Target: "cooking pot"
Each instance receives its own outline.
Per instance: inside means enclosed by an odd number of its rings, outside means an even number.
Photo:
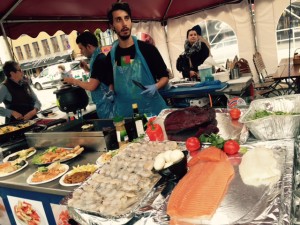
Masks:
[[[88,96],[85,90],[78,86],[64,85],[59,89],[55,91],[54,92],[55,95],[56,93],[57,105],[62,112],[72,112],[75,114],[77,110],[84,109],[85,109],[88,104],[89,100]]]

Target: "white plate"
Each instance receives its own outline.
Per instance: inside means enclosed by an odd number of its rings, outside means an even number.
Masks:
[[[65,159],[61,160],[56,160],[51,162],[38,164],[37,163],[33,163],[34,165],[41,166],[47,166],[55,162],[60,162],[60,163],[68,161],[74,159],[74,158],[80,156],[78,155],[82,154],[82,152],[79,154],[77,154],[70,158]],[[71,150],[74,148],[66,148],[62,147],[67,150]],[[41,154],[41,155],[45,154],[46,150],[42,153]],[[58,148],[60,148],[59,146]]]
[[[73,171],[73,169],[71,170],[65,174],[60,178],[59,183],[63,186],[76,186],[80,185],[90,177],[90,176],[85,180],[83,182],[75,183],[71,184],[67,183],[64,182],[64,178],[68,175],[70,175]],[[95,171],[100,167],[98,165],[94,165],[96,166],[96,170]]]
[[[52,181],[58,178],[64,174],[68,171],[69,167],[67,164],[61,164],[62,167],[63,165],[64,170],[65,168],[64,172],[63,172],[52,178],[48,180],[39,182],[33,182],[31,181],[33,176],[37,171],[32,174],[27,178],[26,182],[31,185],[35,185],[47,183]]]
[[[64,178],[68,175],[71,174],[72,171],[69,171],[69,172],[65,174],[60,178],[59,183],[63,186],[77,186],[81,184],[82,184],[82,182],[78,183],[74,183],[70,184],[64,182]]]
[[[104,162],[103,161],[104,156],[110,153],[112,154],[113,153],[117,151],[119,151],[119,149],[115,149],[117,150],[113,150],[102,154],[96,161],[96,165],[101,166],[106,163],[110,161],[111,160]],[[119,154],[118,152],[115,156],[118,154]]]
[[[25,160],[25,165],[16,170],[6,174],[0,174],[0,177],[5,177],[16,173],[25,168],[28,164],[27,160],[26,162]]]
[[[7,162],[9,158],[16,155],[20,152],[24,150],[22,150],[11,154],[7,156],[3,159],[3,162]],[[26,156],[26,159],[35,154],[36,152],[36,150],[35,150],[31,152]]]

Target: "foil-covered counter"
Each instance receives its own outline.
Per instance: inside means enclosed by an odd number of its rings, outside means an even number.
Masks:
[[[287,140],[268,141],[264,142],[260,141],[247,142],[248,148],[255,147],[262,147],[269,148],[282,156],[281,164],[282,175],[280,180],[272,187],[255,186],[248,186],[243,183],[239,175],[238,166],[241,158],[234,158],[233,161],[238,163],[234,164],[235,173],[235,177],[231,184],[225,197],[211,220],[201,224],[215,225],[230,224],[242,224],[253,225],[270,224],[287,225],[291,224],[291,212],[293,185],[294,157],[294,139],[285,139]],[[134,217],[130,218],[124,218],[120,220],[107,220],[85,212],[75,209],[71,209],[70,213],[73,218],[83,225],[106,224],[128,224],[151,224],[156,225],[169,224],[169,219],[166,213],[167,202],[173,187],[175,184],[171,182],[158,185],[149,195],[136,212]]]

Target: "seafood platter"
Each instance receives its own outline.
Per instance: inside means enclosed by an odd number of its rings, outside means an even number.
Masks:
[[[67,164],[61,164],[58,162],[56,162],[46,167],[39,167],[36,172],[35,172],[28,177],[26,181],[27,183],[31,185],[35,185],[40,184],[47,183],[56,179],[60,177],[68,171],[69,167]]]
[[[75,189],[70,198],[67,199],[67,204],[70,209],[74,209],[108,219],[126,218],[132,216],[135,211],[161,178],[159,174],[155,172],[154,167],[155,158],[160,154],[166,152],[171,152],[178,149],[178,144],[174,141],[167,141],[165,142],[154,142],[132,143],[127,146],[120,152],[91,175],[90,178],[79,187]]]
[[[34,156],[32,160],[32,163],[36,165],[46,165],[50,164],[54,162],[64,162],[74,158],[81,154],[84,150],[84,148],[78,145],[71,149],[69,148],[58,147],[54,146],[55,147],[50,147],[43,152]]]
[[[20,171],[25,168],[28,164],[29,163],[22,158],[20,158],[13,161],[5,162],[4,162],[0,164],[0,177],[5,177],[16,173]]]
[[[29,147],[31,148],[20,150],[22,151],[18,151],[7,156],[3,159],[3,162],[12,161],[13,161],[20,158],[26,158],[26,159],[30,157],[36,153],[36,149],[33,147]]]
[[[168,168],[167,162],[162,163],[162,156],[167,157],[170,150],[178,155],[183,155],[176,151],[180,148],[180,142],[177,147],[166,147],[159,150],[161,143],[132,143],[97,170],[92,176],[72,193],[66,200],[70,214],[76,221],[84,223],[87,218],[97,224],[124,224],[124,218],[156,225],[169,224],[171,219],[176,224],[204,224],[208,225],[219,224],[221,220],[226,224],[278,224],[288,225],[285,219],[290,217],[291,209],[291,190],[292,174],[293,143],[280,140],[276,141],[251,143],[247,145],[248,152],[242,158],[242,154],[228,157],[225,153],[214,147],[210,147],[188,161],[189,171],[177,184],[171,181],[166,184],[158,182],[159,178],[150,183],[145,187],[139,185],[146,182],[139,182],[135,179],[140,175],[143,181],[146,177],[142,177],[139,172],[142,165],[137,161],[132,161],[133,157],[130,153],[135,153],[139,159],[146,157],[148,152],[152,157],[153,167],[150,171],[155,171]],[[215,171],[210,166],[214,167],[215,164],[220,164],[219,173],[216,180],[211,180],[211,185],[207,179],[207,171]],[[131,170],[131,166],[136,164],[136,169],[128,174],[120,172],[122,167]],[[249,168],[253,163],[257,165],[251,175]],[[208,191],[209,194],[197,196],[199,192]],[[171,184],[166,191],[160,186]],[[204,204],[194,204],[193,201],[206,203]],[[198,201],[200,196],[204,197],[204,201]],[[145,167],[149,170],[148,163],[143,163]],[[254,163],[258,156],[262,159]],[[267,157],[269,164],[263,163]],[[158,175],[154,172],[150,178]],[[228,176],[219,176],[224,173]]]

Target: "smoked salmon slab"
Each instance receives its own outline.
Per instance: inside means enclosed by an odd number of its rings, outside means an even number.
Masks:
[[[171,218],[171,224],[201,224],[202,219],[206,220],[211,218],[215,212],[227,191],[229,185],[234,176],[234,170],[226,154],[218,148],[210,147],[203,150],[196,155],[189,163],[190,168],[188,172],[175,187],[170,197],[167,208],[167,213]]]

